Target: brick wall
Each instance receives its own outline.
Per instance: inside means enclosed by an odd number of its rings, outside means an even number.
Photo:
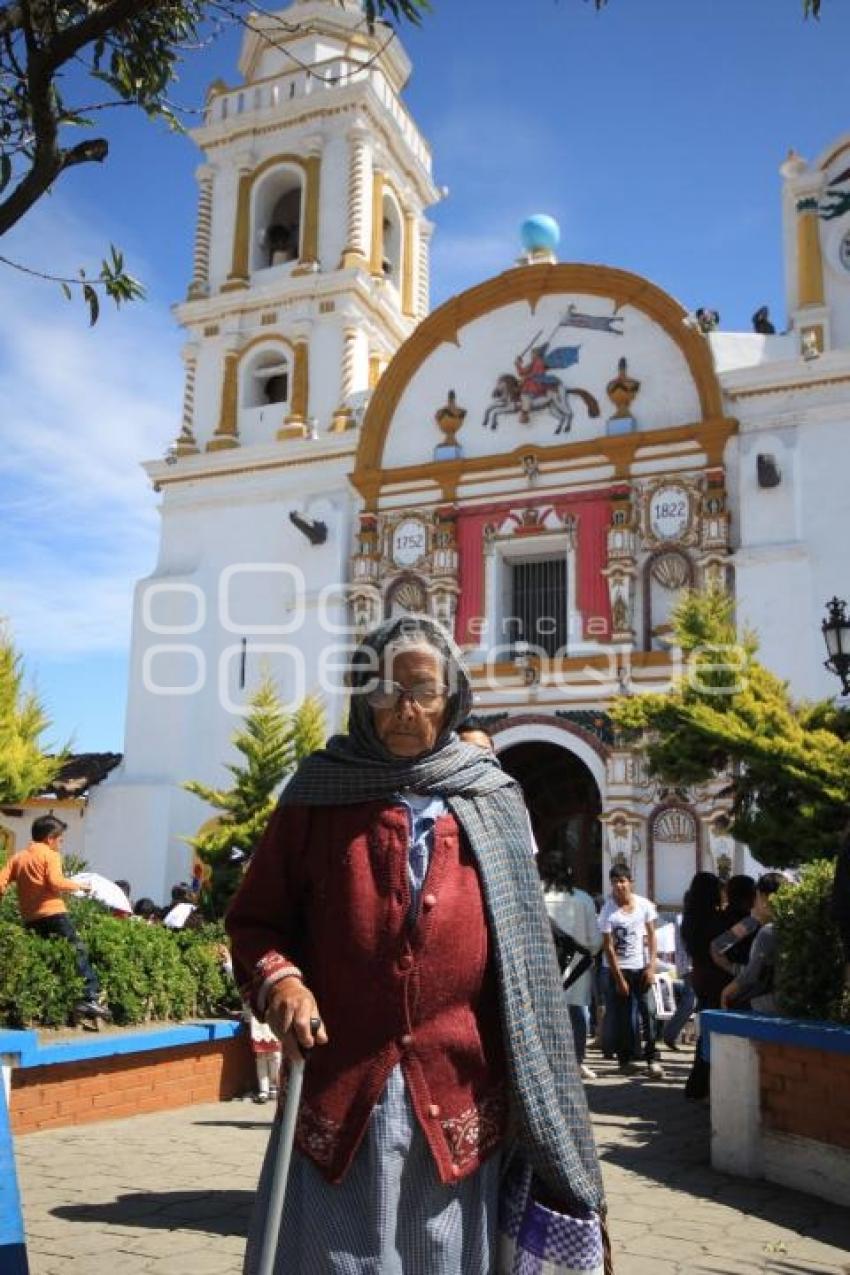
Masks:
[[[17,1134],[81,1124],[231,1098],[255,1087],[255,1072],[249,1045],[244,1035],[230,1039],[49,1066],[13,1069],[11,1077],[11,1130]]]
[[[763,1123],[766,1129],[808,1138],[850,1150],[850,1055],[761,1042],[758,1047],[760,1063],[760,1101]]]

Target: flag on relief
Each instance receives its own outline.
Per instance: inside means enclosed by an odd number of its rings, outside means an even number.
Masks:
[[[550,369],[565,369],[578,363],[580,347],[564,346],[548,351],[545,356],[546,367]]]

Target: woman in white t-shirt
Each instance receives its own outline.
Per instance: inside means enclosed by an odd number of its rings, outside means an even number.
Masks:
[[[660,1078],[664,1073],[656,1058],[654,1012],[649,993],[654,982],[657,953],[655,927],[657,912],[654,903],[633,892],[631,873],[625,864],[615,864],[609,874],[612,894],[600,913],[599,927],[602,934],[604,955],[612,989],[607,1011],[614,1014],[616,1028],[616,1047],[620,1071],[625,1072],[640,1070],[635,1058],[640,1042],[635,1032],[634,1019],[639,1018],[644,1038],[643,1055],[650,1077]]]

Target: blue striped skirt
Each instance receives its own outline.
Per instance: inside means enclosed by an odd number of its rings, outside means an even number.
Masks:
[[[496,1263],[498,1191],[501,1155],[493,1154],[476,1173],[457,1184],[444,1185],[439,1179],[431,1152],[415,1118],[400,1068],[395,1068],[373,1113],[367,1132],[342,1183],[329,1185],[308,1159],[294,1151],[274,1271],[276,1275],[491,1275]],[[259,1182],[244,1265],[244,1275],[256,1275],[281,1124],[275,1120]]]

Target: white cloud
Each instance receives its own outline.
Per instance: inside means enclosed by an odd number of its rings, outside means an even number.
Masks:
[[[180,339],[168,311],[150,301],[117,311],[105,302],[99,323],[91,330],[81,303],[66,303],[55,286],[34,281],[5,267],[0,275],[3,297],[0,313],[0,489],[4,533],[0,542],[0,612],[8,617],[23,654],[60,656],[95,651],[122,651],[128,646],[131,596],[134,580],[152,569],[157,537],[156,500],[140,467],[141,460],[160,454],[177,431],[181,390]],[[83,224],[57,201],[31,215],[3,252],[17,260],[43,265],[45,243],[50,245],[49,269],[72,272],[77,264],[96,262],[108,237],[97,225]]]

